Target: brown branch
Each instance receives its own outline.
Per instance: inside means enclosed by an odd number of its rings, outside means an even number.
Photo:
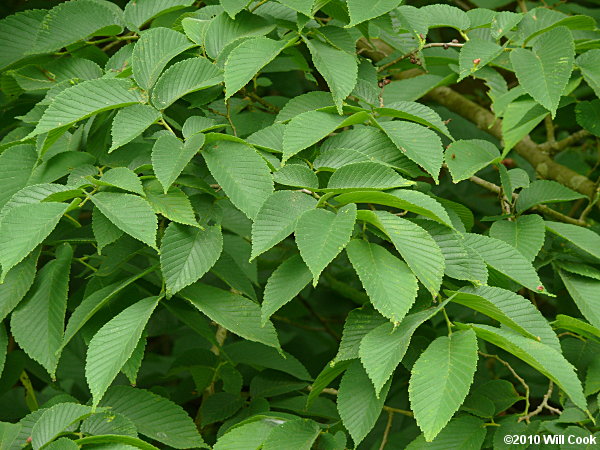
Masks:
[[[525,421],[529,424],[530,419],[535,416],[542,412],[543,409],[545,408],[554,413],[559,415],[562,414],[562,411],[549,405],[548,402],[552,394],[553,388],[553,381],[550,379],[548,391],[544,396],[542,401],[538,407],[535,410],[528,414],[519,418],[517,422]]]
[[[379,450],[384,450],[385,447],[388,441],[390,431],[391,431],[392,424],[394,415],[394,412],[390,411],[386,411],[388,412],[388,417],[381,444],[380,445]]]
[[[573,218],[552,209],[544,205],[537,205],[531,209],[539,211],[541,213],[549,216],[563,222],[580,226],[590,226],[583,220]],[[501,195],[502,191],[501,187],[495,184],[476,176],[471,176],[468,180],[490,191]],[[515,201],[518,197],[518,194],[513,193],[512,196]]]
[[[565,138],[559,141],[548,140],[548,142],[538,145],[539,150],[549,153],[553,155],[589,136],[591,134],[586,130],[580,130]]]
[[[377,68],[378,72],[382,71],[388,68],[409,57],[414,56],[418,52],[424,49],[428,48],[437,47],[441,47],[447,49],[450,47],[461,47],[465,44],[452,41],[447,43],[429,43],[424,45],[424,46],[407,53]]]
[[[412,417],[414,416],[412,411],[404,410],[384,405],[382,408],[383,410],[388,412],[395,413],[407,416]],[[336,396],[340,393],[338,390],[333,388],[323,388],[320,393],[324,393]],[[310,391],[313,391],[313,386],[310,385],[306,388]]]
[[[280,108],[273,104],[265,100],[254,92],[245,89],[241,92],[246,96],[253,102],[259,103],[261,105],[270,112],[274,113],[278,113],[280,110]]]

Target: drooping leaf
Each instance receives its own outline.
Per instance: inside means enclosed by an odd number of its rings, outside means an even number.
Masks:
[[[583,251],[590,254],[596,258],[600,259],[600,235],[592,230],[576,225],[557,222],[545,221],[545,227],[551,232],[567,240]]]
[[[356,207],[353,203],[341,208],[336,214],[322,209],[315,209],[307,211],[299,217],[295,230],[296,243],[303,259],[313,274],[313,286],[317,284],[320,274],[343,249],[350,240],[356,219]]]
[[[248,218],[254,219],[265,200],[273,191],[273,181],[267,164],[256,152],[253,148],[236,142],[226,141],[221,141],[201,153],[204,158],[211,173],[235,206],[239,208]]]
[[[146,22],[160,14],[166,13],[189,6],[193,3],[193,0],[134,0],[128,2],[124,9],[124,18],[129,28],[138,29]]]
[[[572,274],[559,270],[558,272],[569,293],[577,306],[585,318],[594,326],[600,328],[600,316],[598,313],[598,297],[597,293],[600,286],[600,281]]]
[[[434,4],[421,8],[422,13],[425,15],[429,28],[446,27],[451,27],[460,30],[467,30],[470,26],[470,20],[468,15],[462,10],[456,7],[444,4]]]
[[[46,202],[21,205],[10,209],[0,223],[0,263],[2,267],[2,273],[0,277],[0,282],[4,282],[9,271],[20,262],[44,240],[52,231],[68,208],[69,204],[52,202]]]
[[[0,154],[0,210],[7,203],[12,196],[26,185],[31,176],[37,160],[37,155],[34,146],[29,144],[23,144],[10,147]]]
[[[100,112],[132,105],[143,102],[141,92],[135,89],[133,83],[126,79],[97,79],[83,82],[67,89],[58,94],[44,113],[36,127],[28,136],[31,137],[57,129],[64,129],[80,120],[84,119]]]
[[[390,323],[385,323],[370,331],[360,340],[359,354],[361,362],[374,386],[376,395],[379,395],[381,391],[406,353],[413,334],[420,325],[431,318],[441,310],[446,303],[406,316],[397,327]]]
[[[203,230],[197,228],[171,222],[167,228],[161,243],[161,268],[166,284],[168,294],[173,294],[198,280],[215,264],[222,252],[223,242],[220,227],[216,226],[207,227]]]
[[[169,135],[162,136],[157,139],[152,149],[152,163],[155,174],[163,187],[165,195],[173,182],[174,182],[202,145],[204,141],[204,135],[199,134],[200,139],[193,139],[184,143],[179,140],[175,136]]]
[[[359,361],[354,361],[347,369],[342,378],[337,399],[337,407],[343,424],[350,433],[356,446],[358,446],[374,426],[381,412],[389,390],[390,384],[388,382],[380,392],[379,396],[376,396],[371,382],[364,369]]]
[[[367,221],[385,233],[390,239],[411,270],[423,284],[434,296],[438,293],[444,270],[444,259],[439,247],[433,239],[425,230],[414,223],[385,211],[372,211],[360,210],[358,214],[358,219]]]
[[[579,125],[586,130],[597,137],[600,137],[600,126],[594,118],[600,116],[600,99],[595,99],[597,100],[579,102],[576,107],[576,119]]]
[[[152,102],[157,108],[162,110],[167,108],[178,99],[190,93],[209,88],[219,84],[224,80],[220,69],[205,58],[191,58],[183,61],[179,62],[168,68],[158,80],[152,92]]]
[[[389,116],[418,123],[431,128],[436,131],[443,134],[452,140],[452,137],[446,125],[437,112],[429,107],[417,102],[405,101],[398,101],[376,109],[376,111],[383,116]]]
[[[596,96],[600,97],[600,76],[598,71],[600,68],[600,49],[592,49],[578,56],[576,62],[585,80],[594,91]]]
[[[263,67],[274,59],[283,49],[287,45],[287,41],[278,41],[261,36],[245,40],[230,53],[226,62],[224,72],[225,90],[226,92],[225,101],[245,86]]]
[[[126,233],[146,244],[153,248],[156,248],[156,234],[158,226],[158,222],[155,214],[148,202],[142,198],[133,194],[101,192],[92,196],[91,199],[94,204],[100,211],[107,218],[116,226]]]
[[[144,184],[144,191],[146,199],[155,213],[163,216],[174,222],[192,226],[198,226],[194,211],[188,196],[178,187],[172,186],[167,193],[163,193],[160,185],[155,179]]]
[[[495,161],[500,157],[500,153],[497,147],[488,141],[474,139],[472,140],[461,140],[453,142],[445,151],[445,161],[455,183],[467,179],[481,169]]]
[[[539,103],[551,112],[555,117],[559,102],[573,69],[575,53],[572,33],[565,27],[558,27],[545,32],[535,40],[532,50],[522,49],[511,50],[510,58],[517,77],[525,90]]]
[[[261,323],[265,324],[273,313],[293,299],[310,281],[312,277],[310,272],[300,256],[296,254],[286,260],[272,273],[267,282],[264,292],[264,297],[261,308]]]
[[[503,50],[503,47],[491,41],[482,39],[472,38],[464,44],[460,51],[459,60],[459,81],[471,75],[491,62],[501,54]]]
[[[339,362],[359,358],[359,349],[361,341],[370,331],[385,323],[390,322],[381,315],[370,306],[363,306],[363,307],[352,310],[347,316],[345,321],[341,340],[338,351],[333,363],[338,364]]]
[[[137,137],[160,118],[160,112],[148,105],[141,104],[129,106],[118,111],[114,118],[111,130],[112,138],[112,144],[109,150],[109,153],[126,144]]]
[[[413,367],[409,385],[409,395],[411,406],[418,424],[424,434],[426,441],[432,441],[446,425],[461,405],[465,398],[472,383],[477,364],[477,341],[475,333],[471,330],[466,330],[446,336],[439,337],[432,342],[415,363]]]
[[[180,449],[206,447],[194,423],[184,409],[170,400],[146,390],[133,388],[128,386],[116,386],[109,389],[101,401],[100,406],[108,406],[114,411],[128,418],[133,422],[139,433],[143,435],[172,447]]]
[[[415,277],[406,264],[379,245],[359,240],[353,240],[347,245],[346,250],[350,260],[360,279],[374,307],[383,315],[396,324],[400,323],[414,302],[416,297],[418,285]]]
[[[267,450],[310,450],[321,431],[319,425],[311,419],[298,419],[286,422],[278,427],[273,429],[263,444],[262,449]]]
[[[245,448],[250,448],[257,449],[262,448],[264,443],[272,431],[280,424],[279,420],[269,417],[263,417],[259,416],[254,420],[240,425],[229,430],[219,438],[213,447],[213,450],[241,450]]]
[[[342,104],[345,99],[352,91],[357,82],[358,66],[355,56],[337,49],[318,40],[314,39],[306,42],[312,57],[313,62],[316,68],[326,81],[332,93],[335,105],[340,115],[342,112]]]
[[[530,301],[519,295],[501,288],[490,286],[480,286],[478,287],[464,287],[453,296],[452,301],[463,305],[489,316],[510,328],[530,338],[534,339],[561,352],[560,344],[556,335],[550,327],[547,321],[536,308],[532,305]]]
[[[98,405],[102,397],[123,366],[133,353],[145,327],[160,298],[156,297],[148,297],[133,304],[114,317],[108,322],[93,336],[88,347],[86,362],[86,377],[92,396],[94,406]]]
[[[414,123],[403,121],[394,121],[390,122],[384,122],[379,124],[383,130],[403,154],[422,167],[436,180],[442,165],[443,155],[443,150],[440,138],[432,131],[420,125]]]
[[[465,234],[465,243],[479,254],[488,265],[520,284],[531,290],[548,294],[541,282],[531,262],[527,259],[515,248],[501,240],[481,235],[470,233]]]
[[[574,367],[568,362],[562,354],[550,347],[537,341],[523,336],[509,329],[502,329],[480,324],[470,324],[469,326],[474,329],[478,337],[502,348],[525,362],[553,381],[568,395],[575,405],[584,410],[586,409],[586,403],[581,384],[575,373]]]
[[[334,106],[332,95],[328,92],[316,91],[312,91],[292,98],[287,102],[279,112],[276,119],[277,123],[286,122],[303,113],[316,110],[327,107]]]
[[[73,248],[66,243],[57,249],[55,259],[49,262],[40,270],[32,287],[26,299],[16,308],[11,317],[11,331],[17,343],[31,358],[39,362],[54,379],[59,357],[57,352],[62,342],[67,302],[70,269],[73,252]]]
[[[183,34],[167,28],[158,27],[152,28],[142,33],[140,38],[135,45],[131,59],[133,74],[135,80],[140,87],[146,90],[150,90],[158,79],[160,74],[172,58],[173,58],[194,45]]]
[[[252,301],[242,296],[200,283],[196,283],[181,290],[179,295],[187,299],[197,308],[211,319],[237,335],[249,340],[262,343],[272,347],[279,348],[279,343],[275,329],[271,322],[266,322],[263,327],[261,323],[261,314],[260,307]]]
[[[142,195],[144,194],[141,181],[137,175],[131,170],[125,167],[117,167],[112,169],[107,170],[98,181],[99,184],[117,188]]]
[[[123,231],[111,222],[98,208],[94,208],[92,215],[92,227],[96,241],[99,255],[101,253],[103,248],[119,239],[123,235]]]
[[[523,189],[520,193],[516,203],[517,212],[522,212],[538,204],[558,202],[563,202],[575,200],[586,197],[554,181],[548,180],[538,180],[533,182],[527,187]]]
[[[505,220],[493,222],[489,232],[490,237],[504,241],[517,249],[527,260],[532,261],[541,249],[544,243],[545,235],[545,231],[544,222],[540,215],[523,215],[512,221]]]
[[[36,272],[36,264],[40,252],[36,250],[29,254],[26,258],[11,269],[5,277],[3,283],[0,284],[0,320],[4,320],[8,315],[18,304],[29,290],[34,280]]]
[[[34,10],[21,11],[0,20],[0,46],[4,49],[0,55],[0,70],[4,70],[7,67],[23,58],[31,49],[31,33],[36,32],[46,15],[47,11],[32,9]]]
[[[40,25],[32,47],[29,53],[49,53],[79,41],[97,34],[104,35],[117,35],[123,31],[123,11],[115,5],[108,2],[89,0],[76,0],[59,4],[50,10]]]

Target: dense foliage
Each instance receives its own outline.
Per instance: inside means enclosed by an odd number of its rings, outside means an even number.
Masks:
[[[0,449],[152,448],[277,449],[508,448],[505,436],[531,436],[520,448],[549,435],[599,436],[600,348],[600,217],[597,205],[600,176],[600,9],[593,2],[474,0],[434,4],[393,0],[130,0],[73,0],[10,13],[0,21]],[[52,2],[6,2],[18,10]]]

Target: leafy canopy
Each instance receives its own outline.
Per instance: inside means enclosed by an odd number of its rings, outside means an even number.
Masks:
[[[7,2],[0,9],[0,448],[191,448],[242,449],[505,448],[503,436],[551,434],[598,435],[600,379],[600,213],[598,209],[600,113],[600,11],[595,2],[473,0],[450,2],[383,0],[86,0]]]

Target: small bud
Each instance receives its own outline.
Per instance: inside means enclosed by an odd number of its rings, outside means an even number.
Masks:
[[[450,46],[446,43],[444,43],[443,47],[446,51],[449,47]]]
[[[417,63],[415,62],[417,62],[415,58],[411,57],[410,59],[410,63],[415,64]]]
[[[453,152],[451,155],[451,159],[455,159],[456,157],[456,156]]]
[[[544,287],[540,285],[536,287],[536,289],[539,293],[540,292],[544,291]]]
[[[419,36],[423,41],[425,38],[424,34],[422,33],[420,33]]]
[[[31,443],[32,442],[32,438],[30,435],[26,440],[27,443]]]
[[[478,65],[481,61],[481,59],[479,58],[477,58],[473,60],[473,63],[474,65]]]
[[[391,83],[391,80],[389,79],[384,79],[383,81],[385,86],[386,85],[387,85]]]
[[[454,43],[458,43],[459,42],[458,39],[452,39],[452,41],[450,42]]]

